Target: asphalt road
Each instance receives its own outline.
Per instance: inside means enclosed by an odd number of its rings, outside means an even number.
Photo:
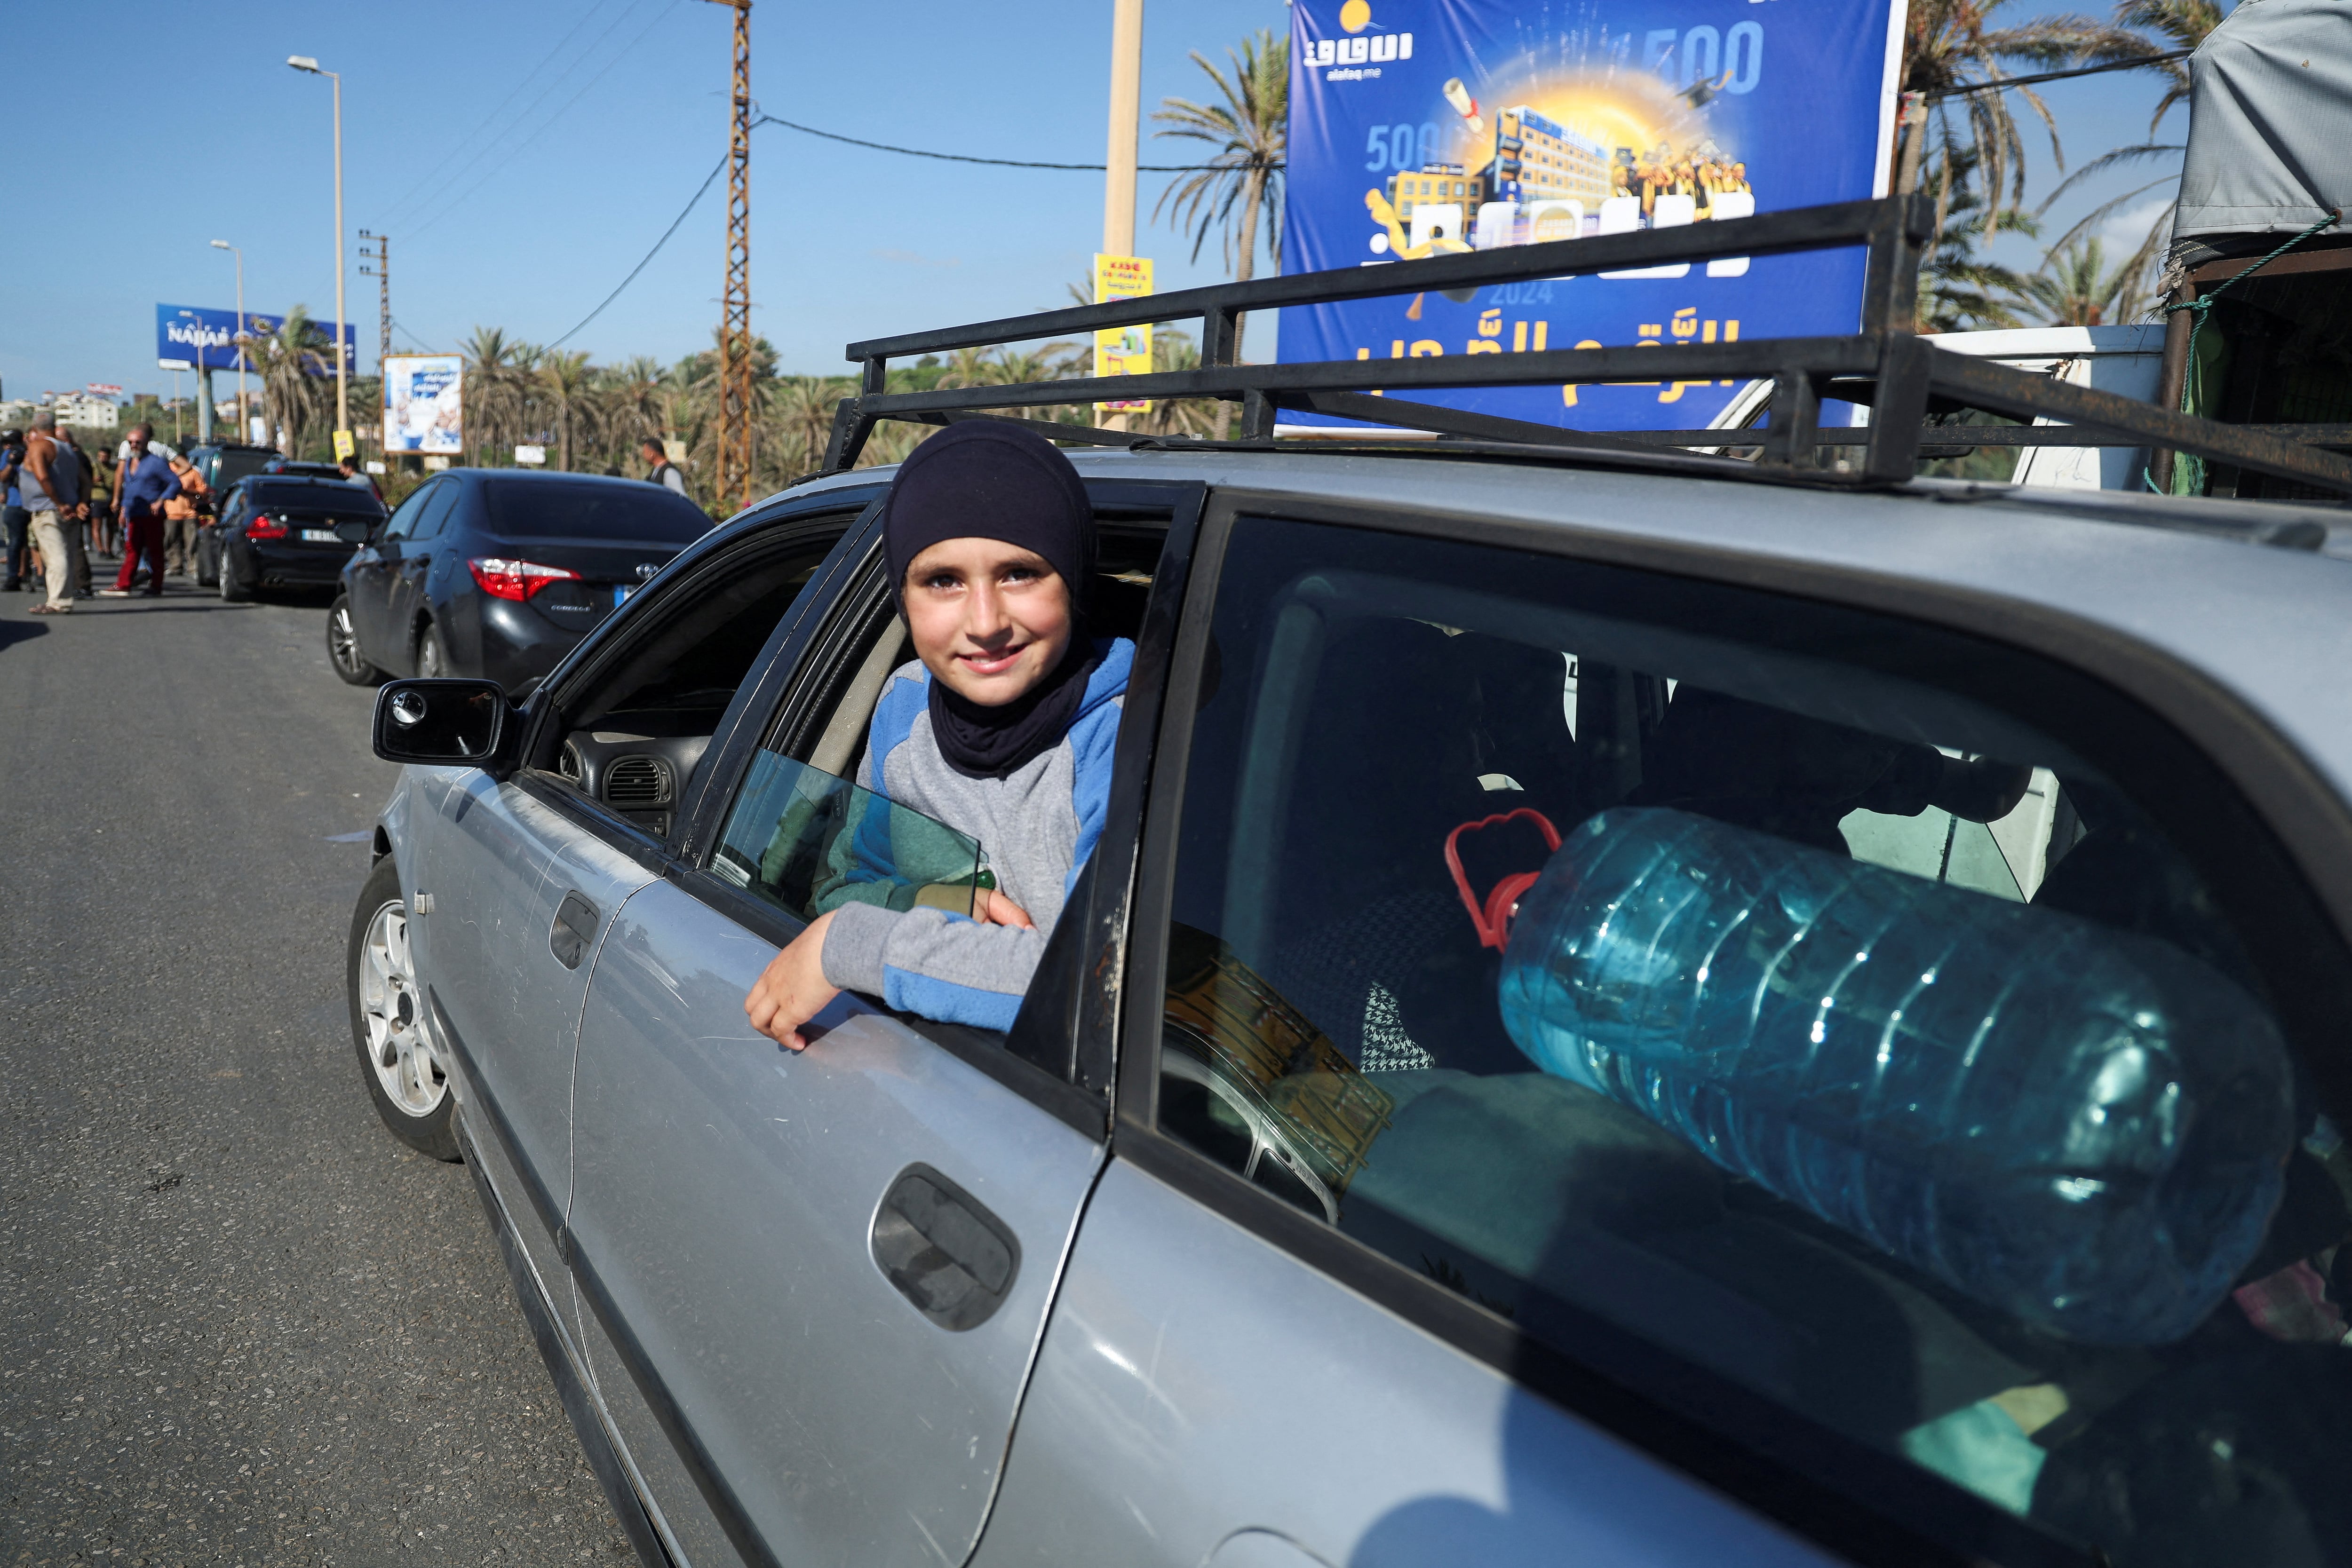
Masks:
[[[297,1564],[608,1563],[634,1560],[560,1410],[464,1169],[407,1152],[383,1132],[363,1093],[347,1025],[342,967],[350,912],[371,851],[339,839],[368,830],[394,774],[367,749],[368,691],[342,686],[327,667],[321,602],[228,605],[174,580],[164,600],[86,601],[68,618],[28,617],[35,594],[0,593],[0,1563]]]

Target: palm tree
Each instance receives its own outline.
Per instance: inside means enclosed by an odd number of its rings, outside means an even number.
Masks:
[[[502,444],[501,436],[520,425],[524,410],[521,383],[525,375],[522,363],[528,346],[508,338],[500,328],[477,326],[471,338],[459,346],[465,374],[464,398],[465,420],[473,437],[475,463]]]
[[[1171,206],[1181,229],[1192,233],[1194,261],[1213,231],[1222,231],[1223,252],[1237,281],[1253,278],[1262,221],[1271,262],[1279,270],[1287,110],[1288,40],[1263,28],[1229,52],[1232,78],[1195,50],[1190,57],[1208,75],[1223,101],[1203,105],[1170,96],[1152,118],[1163,126],[1153,136],[1201,141],[1214,149],[1202,167],[1164,190],[1153,213]],[[1237,319],[1233,352],[1240,358],[1242,323]]]
[[[318,377],[333,372],[331,359],[312,341],[316,329],[304,306],[299,304],[283,319],[278,331],[259,340],[254,350],[259,358],[266,420],[273,430],[283,430],[288,455],[299,455],[303,452],[308,428],[320,404]]]
[[[2011,206],[2022,203],[2026,172],[2022,134],[2004,90],[1938,98],[1935,95],[1969,83],[2001,79],[2012,63],[2042,69],[2137,58],[2158,52],[2147,39],[2125,28],[2071,14],[2041,17],[2014,27],[1994,26],[1995,14],[2012,0],[1913,0],[1906,26],[1901,88],[1931,95],[1930,127],[1927,127],[1941,171],[1937,183],[1938,227],[1950,213],[1954,179],[1969,170],[1985,176],[1987,239],[1996,235]],[[2043,100],[2029,88],[2016,89],[2048,131],[2053,159],[2064,167],[2054,119]]]
[[[2103,241],[2096,235],[2061,250],[2054,247],[2045,256],[2042,270],[2021,282],[2015,291],[2021,301],[2037,308],[2050,325],[2093,326],[2125,321],[2139,312],[2146,300],[2144,265],[2137,256],[2106,271]]]
[[[777,409],[779,455],[792,477],[814,470],[824,456],[833,425],[835,409],[840,399],[854,394],[855,385],[848,378],[803,376],[785,378]]]
[[[1958,166],[1948,173],[1939,164],[1929,167],[1928,178],[1951,193],[1949,210],[1922,264],[1917,310],[1922,330],[1937,332],[2015,328],[2024,324],[2014,309],[2026,282],[2016,271],[1979,254],[1992,226],[1974,179],[1973,155],[1963,147],[1952,158]],[[2013,207],[1999,214],[2002,228],[2030,236],[2037,233],[2037,219]]]
[[[552,406],[558,437],[560,469],[571,470],[574,423],[593,400],[590,355],[583,351],[557,351],[542,355],[536,379]]]
[[[612,426],[608,435],[616,446],[632,448],[645,438],[660,439],[669,427],[669,405],[676,390],[658,361],[649,356],[635,356],[603,372]]]
[[[2044,212],[2078,183],[2116,168],[2152,162],[2169,166],[2168,171],[2097,205],[2061,236],[2054,248],[2067,246],[2132,201],[2166,185],[2177,185],[2186,144],[2149,142],[2114,150],[2080,169],[2058,185],[2042,205]],[[2115,15],[2117,25],[2147,29],[2171,49],[2196,49],[2224,17],[2214,0],[2119,0]],[[2189,98],[2190,79],[2186,60],[2152,61],[2149,68],[2167,76],[2168,87],[2150,119],[2151,138],[2171,107]],[[2156,214],[2145,236],[2125,266],[2136,277],[2152,267],[2168,228],[2173,208],[2168,204]]]

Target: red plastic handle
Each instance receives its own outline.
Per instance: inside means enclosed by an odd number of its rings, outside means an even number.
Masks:
[[[1540,872],[1516,873],[1504,878],[1492,889],[1483,905],[1473,894],[1458,854],[1458,838],[1466,831],[1475,831],[1524,818],[1537,823],[1551,852],[1559,850],[1562,836],[1546,816],[1532,808],[1520,809],[1456,826],[1446,837],[1444,853],[1455,885],[1484,946],[1500,950],[1507,946],[1512,912],[1518,899],[1539,879]]]

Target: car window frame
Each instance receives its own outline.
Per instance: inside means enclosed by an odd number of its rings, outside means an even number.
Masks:
[[[375,533],[377,542],[390,542],[412,537],[406,528],[413,528],[415,519],[421,517],[426,507],[436,503],[436,497],[442,492],[455,486],[456,481],[446,477],[436,477],[423,485],[387,514],[384,523]],[[403,514],[408,513],[412,507],[416,510],[404,529],[399,527]]]
[[[630,614],[607,617],[536,687],[525,706],[521,757],[536,757],[562,711],[562,697],[583,682],[593,682],[635,635],[635,631],[677,595],[690,595],[731,574],[746,557],[789,549],[799,537],[822,532],[827,521],[850,508],[836,498],[833,505],[782,507],[690,546],[640,596],[633,596]],[[713,785],[714,768],[749,708],[749,698],[807,614],[843,547],[837,538],[759,653],[712,731],[710,744],[672,816],[668,835],[659,835],[526,761],[512,776],[517,786],[657,875],[667,874],[693,855],[691,827]],[[854,537],[859,524],[853,518],[844,538]]]
[[[1209,487],[1197,481],[1088,481],[1088,498],[1097,517],[1167,525],[1125,701],[1103,833],[1044,953],[1014,1024],[1003,1034],[893,1012],[913,1030],[1097,1141],[1108,1137],[1118,996],[1089,978],[1118,972],[1166,666]],[[687,892],[779,947],[798,936],[805,925],[710,870],[719,832],[754,753],[786,728],[786,746],[802,739],[846,664],[861,657],[870,625],[881,540],[878,500],[842,544],[824,578],[826,597],[773,660],[732,734],[725,768],[706,769],[691,857],[680,857],[667,874]]]
[[[403,538],[419,542],[436,538],[444,530],[460,501],[463,486],[453,481],[444,480],[437,488],[441,493],[419,512],[415,528]]]
[[[1577,1324],[1574,1352],[1533,1333],[1337,1229],[1156,1127],[1160,1010],[1179,829],[1207,634],[1213,627],[1223,566],[1237,522],[1244,515],[1407,534],[1644,570],[1864,611],[2013,648],[2112,688],[2172,727],[2242,797],[2281,863],[2259,874],[2300,886],[2303,916],[2325,919],[2340,945],[2352,931],[2352,813],[2315,768],[2254,712],[2202,674],[2121,633],[2053,610],[1941,584],[1702,544],[1398,505],[1314,501],[1291,493],[1219,487],[1204,515],[1177,641],[1166,669],[1151,795],[1143,821],[1118,992],[1139,999],[1118,1019],[1113,1154],[1529,1389],[1851,1559],[1874,1565],[1991,1563],[2031,1568],[2098,1562],[1985,1500],[1568,1302],[1554,1314]],[[2215,886],[2236,923],[2250,913],[2244,887]],[[2309,1066],[2309,1028],[2288,1030],[2297,1061]],[[2213,883],[2213,856],[2182,844],[2200,873]],[[2157,814],[2168,833],[2180,812]]]

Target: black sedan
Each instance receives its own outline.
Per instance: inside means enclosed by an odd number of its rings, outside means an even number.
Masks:
[[[343,566],[385,519],[385,509],[365,485],[309,477],[257,474],[237,481],[218,499],[215,518],[199,533],[198,582],[216,586],[223,600],[240,602],[268,590],[333,587]]]
[[[341,679],[361,685],[394,674],[479,676],[516,690],[548,674],[574,644],[688,543],[709,530],[711,522],[692,502],[657,485],[612,477],[509,470],[455,470],[436,477],[404,502],[373,540],[345,564],[327,629],[330,658]]]

